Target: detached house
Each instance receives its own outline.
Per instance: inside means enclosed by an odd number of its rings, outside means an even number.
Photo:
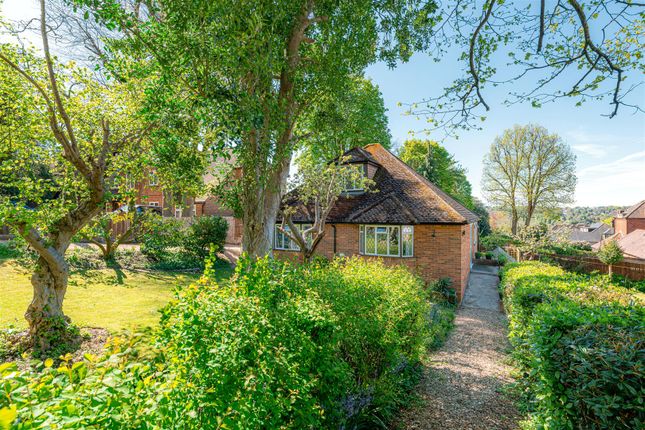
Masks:
[[[380,145],[372,144],[362,148],[354,148],[345,154],[349,163],[359,165],[366,176],[375,182],[375,191],[367,192],[361,189],[348,189],[339,198],[326,220],[325,235],[316,249],[316,253],[326,257],[359,255],[368,258],[381,258],[387,264],[404,264],[427,281],[450,277],[459,301],[463,298],[477,244],[477,216]],[[278,258],[299,259],[298,246],[276,227],[274,241],[274,255]],[[293,218],[295,224],[305,226],[314,222],[308,210],[301,204]]]

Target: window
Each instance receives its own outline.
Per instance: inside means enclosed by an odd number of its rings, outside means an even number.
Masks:
[[[358,192],[363,191],[363,177],[353,177],[351,178],[346,178],[344,189],[345,192]],[[354,169],[362,175],[360,176],[365,176],[365,166],[361,164],[357,166],[349,166],[349,168]]]
[[[181,208],[175,208],[175,217],[177,218],[181,218],[182,216],[182,212],[183,212]]]
[[[274,249],[282,250],[286,250],[299,251],[300,249],[297,243],[291,239],[288,235],[282,232],[280,228],[280,224],[275,226],[274,245]],[[303,231],[312,226],[312,224],[297,224],[299,231]],[[289,226],[285,225],[283,230],[290,231]],[[311,236],[306,238],[308,243],[311,243]]]
[[[157,186],[158,184],[158,179],[156,174],[154,173],[150,173],[149,178],[149,185],[152,186]]]
[[[153,201],[147,203],[149,204],[147,205],[155,207],[159,207],[159,202]]]
[[[372,225],[360,225],[359,230],[359,253],[366,255],[370,255],[396,257],[413,257],[413,226]]]

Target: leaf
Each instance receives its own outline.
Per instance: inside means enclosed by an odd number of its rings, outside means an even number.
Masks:
[[[11,428],[12,423],[17,417],[17,412],[16,405],[10,405],[9,409],[7,407],[0,409],[0,429],[4,429],[3,430]]]

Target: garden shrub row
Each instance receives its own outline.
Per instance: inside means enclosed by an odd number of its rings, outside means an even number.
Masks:
[[[555,429],[626,429],[643,428],[645,421],[645,311],[643,296],[634,291],[615,286],[608,276],[569,273],[558,267],[538,262],[510,264],[503,270],[501,286],[505,305],[509,315],[510,339],[514,347],[514,356],[523,376],[520,384],[525,392],[530,418],[526,424],[526,428]]]
[[[153,335],[154,348],[143,348],[134,339],[113,342],[105,358],[88,357],[82,362],[45,363],[45,367],[24,372],[9,364],[0,368],[0,415],[18,428],[175,428],[190,429],[219,428],[237,429],[260,428],[381,428],[406,401],[420,373],[419,361],[428,346],[445,337],[452,310],[431,302],[423,282],[403,268],[387,267],[381,263],[351,259],[296,267],[287,263],[266,259],[252,263],[242,259],[230,284],[217,285],[211,264],[200,281],[178,293],[176,299],[163,310],[159,331]]]

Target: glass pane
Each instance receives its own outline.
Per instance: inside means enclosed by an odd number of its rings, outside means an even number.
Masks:
[[[389,237],[389,255],[397,256],[401,255],[399,253],[399,227],[392,227],[390,228]]]
[[[365,238],[365,248],[366,254],[375,254],[376,252],[375,227],[366,227]]]
[[[402,226],[402,255],[408,257],[413,255],[413,226]]]
[[[377,233],[377,255],[381,255],[385,256],[387,255],[388,245],[388,237],[386,233],[379,233],[381,232]]]
[[[359,253],[364,254],[365,252],[365,236],[364,238],[365,233],[365,229],[363,225],[360,225],[359,230]]]
[[[376,231],[379,233],[385,233],[387,232],[387,228],[385,227],[376,227]]]

